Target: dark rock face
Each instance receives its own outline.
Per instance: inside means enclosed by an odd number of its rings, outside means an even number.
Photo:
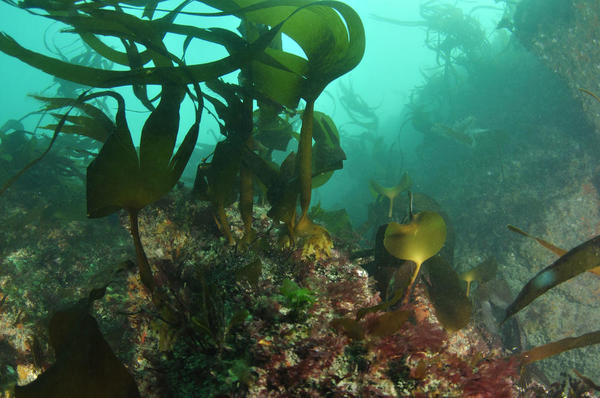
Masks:
[[[600,104],[595,99],[579,90],[580,87],[596,94],[600,93],[600,83],[598,79],[600,72],[600,47],[597,42],[600,35],[600,6],[597,2],[588,0],[523,0],[518,6],[514,14],[514,31],[516,35],[526,48],[536,55],[550,68],[566,79],[574,97],[581,99],[584,110],[589,121],[595,126],[596,130],[600,130]]]

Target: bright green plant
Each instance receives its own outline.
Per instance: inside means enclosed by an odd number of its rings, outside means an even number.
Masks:
[[[290,279],[284,279],[280,288],[280,299],[285,306],[290,309],[289,317],[293,320],[301,319],[305,316],[306,312],[314,303],[316,299],[314,292],[307,288],[301,288],[300,286]]]

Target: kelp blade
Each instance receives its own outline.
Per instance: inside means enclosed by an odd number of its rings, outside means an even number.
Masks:
[[[459,330],[466,326],[470,320],[472,311],[472,303],[467,297],[457,273],[447,261],[442,257],[438,255],[431,258],[424,263],[429,277],[427,287],[428,294],[433,305],[436,316],[444,328],[449,331],[454,331]]]
[[[505,317],[503,322],[511,316],[515,314],[525,307],[538,297],[550,289],[576,276],[593,268],[600,266],[600,235],[589,240],[569,251],[552,264],[542,270],[525,285],[513,303],[507,308]]]
[[[537,241],[541,245],[554,253],[559,256],[561,256],[567,253],[567,250],[558,247],[549,242],[537,237],[531,235],[517,227],[509,224],[507,227],[510,231],[514,232],[529,238]]]
[[[315,100],[330,82],[354,68],[360,61],[364,53],[365,43],[364,27],[358,14],[349,6],[338,1],[282,0],[273,1],[245,0],[224,1],[220,0],[205,0],[204,3],[227,12],[232,13],[253,23],[275,26],[285,21],[281,30],[299,45],[306,55],[307,60],[279,50],[269,48],[266,52],[267,57],[251,64],[252,74],[256,79],[257,89],[263,94],[278,102],[292,107],[296,105],[301,97],[309,101]]]
[[[521,354],[522,362],[524,366],[534,362],[559,354],[566,351],[591,345],[600,343],[600,331],[595,331],[576,337],[571,337],[559,340],[551,343],[536,347]]]
[[[49,326],[50,342],[56,354],[56,362],[51,366],[34,381],[24,386],[15,387],[15,398],[65,398],[76,397],[99,398],[136,398],[140,397],[135,381],[126,368],[115,355],[101,333],[96,321],[87,311],[84,307],[74,306],[66,310],[57,312],[52,318]]]

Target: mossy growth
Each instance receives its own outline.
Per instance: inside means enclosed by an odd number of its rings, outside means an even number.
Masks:
[[[300,322],[306,319],[308,309],[315,303],[316,298],[314,292],[307,288],[303,288],[290,279],[285,279],[280,288],[280,296],[277,297],[282,304],[290,310],[287,316],[290,321],[295,322]]]

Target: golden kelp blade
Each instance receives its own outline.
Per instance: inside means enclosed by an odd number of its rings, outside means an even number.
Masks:
[[[409,318],[412,312],[398,309],[394,311],[384,313],[373,321],[369,326],[366,331],[368,335],[379,338],[390,336],[397,332]]]
[[[472,282],[475,281],[482,283],[490,280],[494,278],[496,274],[497,270],[497,263],[494,258],[489,258],[484,261],[475,267],[459,275],[459,278],[467,282],[467,287],[466,296],[469,297],[470,293],[470,287]]]
[[[591,345],[600,343],[600,331],[596,331],[594,332],[588,333],[578,337],[571,337],[559,340],[551,343],[536,347],[521,354],[523,366],[558,354],[566,351]]]
[[[331,321],[330,325],[339,332],[343,333],[350,338],[354,340],[363,340],[365,336],[365,332],[360,323],[356,320],[349,318],[336,318]]]
[[[424,211],[416,214],[408,224],[401,224],[393,222],[389,224],[386,230],[384,240],[384,245],[388,252],[398,258],[413,261],[419,266],[426,260],[439,252],[445,243],[446,237],[446,225],[442,217],[437,213],[428,211]]]
[[[389,200],[389,205],[388,218],[392,218],[393,207],[395,198],[401,193],[406,190],[410,188],[411,182],[409,175],[405,172],[403,175],[399,184],[395,186],[391,187],[384,187],[372,180],[370,182],[370,186],[373,191],[380,195],[387,197]]]
[[[434,308],[436,316],[444,328],[449,331],[456,331],[461,329],[467,325],[471,317],[472,309],[472,304],[466,295],[458,275],[449,263],[440,256],[434,256],[425,263],[428,278],[427,291]]]
[[[567,250],[558,247],[540,238],[531,235],[517,227],[509,224],[507,227],[510,231],[517,233],[529,238],[536,240],[539,244],[548,249],[559,256],[561,256],[567,253]]]
[[[525,285],[515,300],[507,309],[504,321],[521,310],[538,297],[555,286],[593,268],[600,266],[600,235],[589,240],[569,251],[552,264],[541,271]]]
[[[537,237],[531,235],[517,227],[509,224],[507,228],[513,232],[520,234],[531,239],[536,240],[539,244],[548,249],[559,256],[561,256],[567,253],[567,250],[558,247],[549,242]],[[600,267],[596,267],[587,271],[595,274],[600,276]]]
[[[385,312],[374,319],[370,323],[366,324],[359,322],[360,317],[356,320],[348,318],[337,318],[331,321],[330,325],[335,329],[343,333],[354,340],[361,340],[368,336],[370,338],[381,338],[390,336],[397,332],[410,317],[412,312],[399,309],[389,312]],[[375,310],[369,312],[375,312]]]

